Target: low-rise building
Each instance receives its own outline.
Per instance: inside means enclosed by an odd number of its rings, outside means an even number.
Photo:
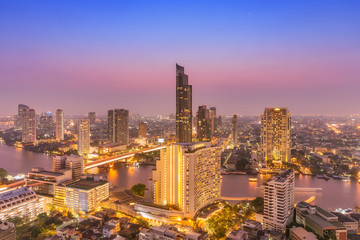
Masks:
[[[295,227],[290,229],[290,239],[293,240],[317,240],[317,239],[316,235],[312,233],[305,230],[304,228],[300,227]]]
[[[13,223],[9,222],[1,221],[0,219],[0,240],[16,240],[16,231],[15,227]]]
[[[338,217],[338,221],[346,228],[348,234],[357,234],[359,225],[358,222],[343,214],[338,212],[332,212],[332,214],[336,215]]]

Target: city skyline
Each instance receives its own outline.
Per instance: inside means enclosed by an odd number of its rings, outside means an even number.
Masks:
[[[360,112],[357,106],[359,99],[355,91],[360,87],[358,63],[360,54],[357,43],[360,39],[357,9],[360,4],[352,0],[344,4],[334,1],[318,1],[317,4],[281,1],[275,8],[271,2],[266,3],[253,1],[229,2],[225,4],[184,2],[180,5],[163,2],[156,4],[114,3],[104,4],[90,2],[85,6],[68,2],[61,3],[40,1],[36,3],[17,3],[8,1],[0,3],[0,17],[5,35],[1,40],[0,50],[3,54],[0,67],[1,83],[0,101],[8,103],[0,109],[0,115],[13,115],[18,103],[24,103],[34,107],[38,113],[61,108],[67,114],[83,114],[93,111],[105,114],[106,110],[120,107],[130,109],[132,113],[147,114],[152,113],[151,106],[156,105],[158,114],[173,113],[174,63],[186,67],[189,80],[193,86],[194,107],[205,104],[216,107],[219,114],[258,114],[267,106],[288,107],[295,114],[355,114]],[[184,18],[176,18],[178,10],[184,12]]]

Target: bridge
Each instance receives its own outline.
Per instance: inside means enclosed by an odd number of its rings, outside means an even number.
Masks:
[[[119,161],[132,157],[136,154],[141,153],[146,153],[155,151],[166,148],[167,145],[162,145],[164,146],[160,146],[149,148],[143,149],[127,153],[114,156],[89,162],[85,164],[85,170],[101,166],[102,165],[114,163],[117,161]]]

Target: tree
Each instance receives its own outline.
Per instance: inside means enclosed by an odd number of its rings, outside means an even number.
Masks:
[[[132,186],[131,190],[133,194],[134,193],[136,195],[143,197],[145,196],[145,192],[146,186],[145,184],[138,183],[140,184],[137,184],[133,186]]]
[[[4,181],[7,177],[8,176],[8,172],[3,168],[0,168],[0,181],[3,182],[4,182]]]

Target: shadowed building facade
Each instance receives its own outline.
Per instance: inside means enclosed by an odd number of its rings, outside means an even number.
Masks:
[[[201,142],[207,142],[211,141],[212,135],[212,121],[210,117],[210,113],[209,109],[207,109],[206,105],[201,105],[203,106],[199,106],[197,114],[197,140]]]
[[[129,110],[123,109],[116,109],[112,110],[108,110],[108,137],[110,141],[114,143],[118,143],[122,145],[128,145],[129,143]]]
[[[192,142],[192,86],[188,84],[188,76],[184,72],[184,67],[180,66],[176,64],[176,141],[179,143],[188,143]]]

